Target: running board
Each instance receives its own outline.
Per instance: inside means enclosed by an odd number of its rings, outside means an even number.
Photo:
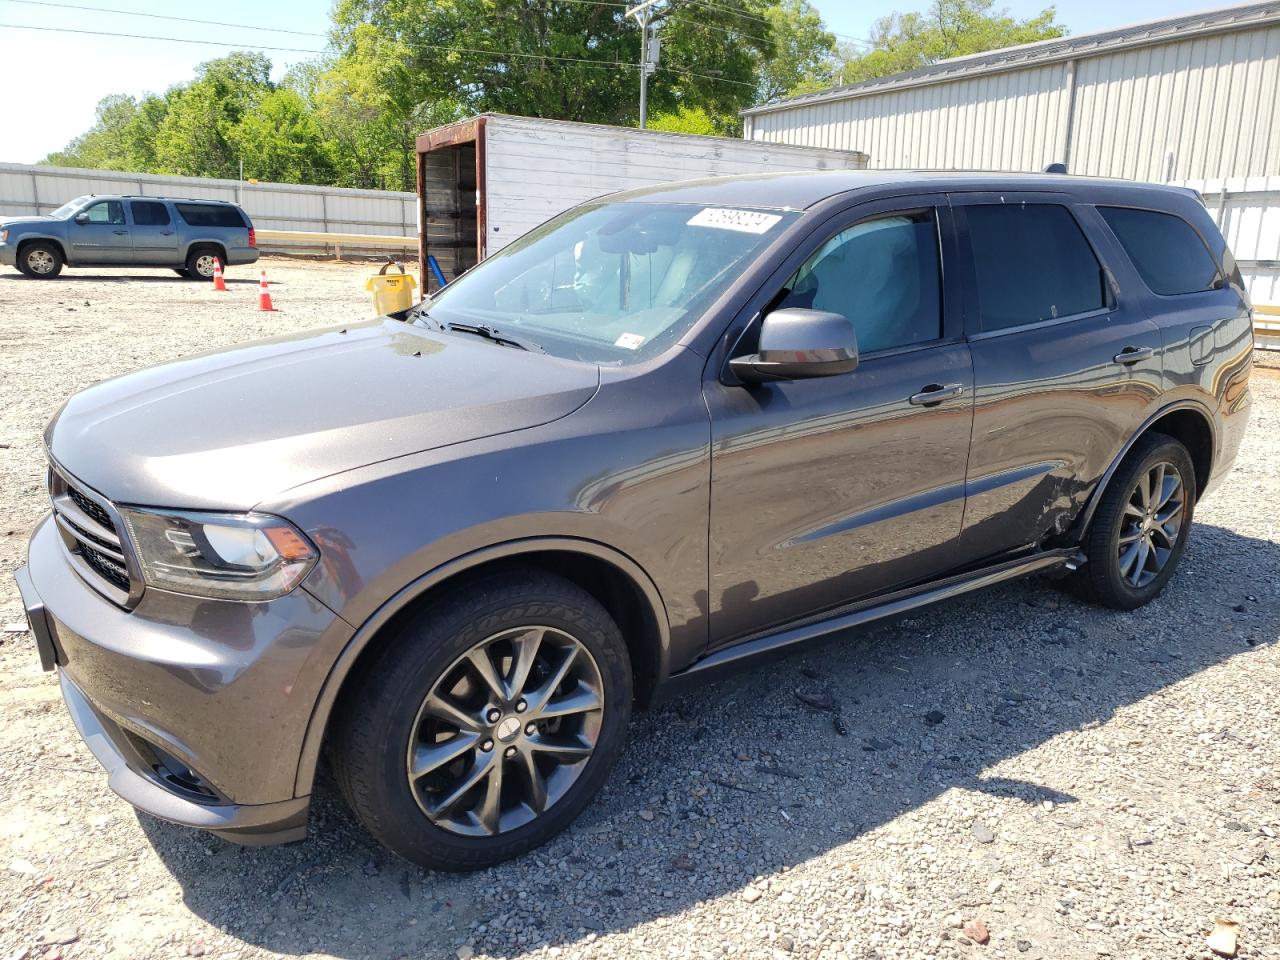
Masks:
[[[668,681],[675,686],[687,680],[703,681],[709,673],[732,669],[762,654],[787,651],[790,647],[837,632],[908,612],[915,609],[1005,581],[1059,567],[1074,570],[1083,565],[1086,559],[1077,547],[1053,550],[895,592],[874,600],[861,602],[791,624],[777,630],[749,637],[709,653],[683,670],[670,676]]]

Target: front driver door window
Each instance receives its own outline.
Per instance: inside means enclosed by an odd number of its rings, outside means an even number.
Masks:
[[[941,293],[938,236],[932,211],[917,211],[867,220],[841,231],[824,243],[787,283],[788,292],[779,306],[811,308],[839,313],[854,321],[860,355],[935,340],[941,336]]]
[[[772,298],[771,306],[808,307],[838,312],[852,320],[860,343],[860,365],[849,374],[748,386],[729,385],[712,369],[703,383],[712,422],[710,605],[713,646],[787,621],[937,575],[952,564],[963,517],[964,481],[972,412],[972,374],[967,344],[943,331],[959,330],[959,298],[943,289],[941,252],[952,238],[931,197],[919,197],[905,210],[902,201],[863,204],[846,221],[811,238],[800,263],[761,296]],[[958,385],[959,394],[926,406],[911,400],[930,385]],[[734,354],[753,352],[751,328]]]
[[[132,257],[132,241],[125,215],[124,204],[121,200],[102,200],[87,206],[75,219],[70,226],[72,251],[77,263],[92,264],[129,262]],[[79,222],[83,216],[85,223]]]

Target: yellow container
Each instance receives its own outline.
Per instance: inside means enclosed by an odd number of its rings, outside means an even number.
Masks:
[[[366,289],[372,292],[375,315],[380,316],[408,309],[413,305],[413,290],[415,286],[414,278],[404,272],[403,266],[398,263],[394,264],[399,270],[399,274],[387,275],[386,271],[393,263],[388,261],[377,275],[369,277],[366,283]]]

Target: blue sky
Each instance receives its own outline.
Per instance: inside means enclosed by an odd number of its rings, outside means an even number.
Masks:
[[[222,0],[214,4],[176,4],[160,0],[0,0],[0,60],[10,81],[40,76],[40,97],[28,96],[21,85],[0,99],[0,161],[30,163],[59,148],[93,123],[94,105],[105,94],[160,91],[191,76],[194,64],[236,47],[265,49],[280,73],[323,45],[329,8],[327,0]],[[1215,6],[1211,0],[1131,0],[1121,8],[1106,0],[1066,0],[1058,6],[1059,19],[1074,33],[1083,33]],[[847,37],[866,38],[875,19],[892,11],[924,8],[928,0],[878,0],[868,3],[845,0],[813,0],[832,30]],[[1015,16],[1034,16],[1044,5],[1033,0],[1011,0],[1005,4]],[[161,14],[217,21],[215,26],[86,8],[107,8],[139,14]],[[110,37],[75,31],[101,31],[174,38],[167,40]],[[200,41],[227,40],[230,45],[210,45]]]

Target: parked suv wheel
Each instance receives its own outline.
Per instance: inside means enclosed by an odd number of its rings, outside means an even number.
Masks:
[[[36,241],[23,245],[17,259],[18,268],[25,276],[36,279],[51,279],[59,275],[63,266],[63,259],[60,249],[54,244],[42,241]]]
[[[352,809],[376,839],[408,860],[429,868],[457,871],[487,867],[537,847],[565,828],[602,787],[622,748],[630,712],[632,680],[626,645],[616,624],[594,598],[572,583],[533,568],[477,580],[413,614],[360,673],[345,696],[329,750],[337,781]]]
[[[1079,583],[1090,598],[1109,607],[1128,610],[1141,606],[1157,596],[1175,571],[1189,536],[1197,492],[1194,467],[1187,449],[1176,439],[1155,433],[1140,437],[1107,486],[1084,543],[1088,561],[1079,573]]]
[[[208,246],[194,247],[189,253],[186,261],[185,276],[197,280],[211,280],[214,274],[214,259],[220,260],[225,269],[225,259],[221,251],[214,247]]]

